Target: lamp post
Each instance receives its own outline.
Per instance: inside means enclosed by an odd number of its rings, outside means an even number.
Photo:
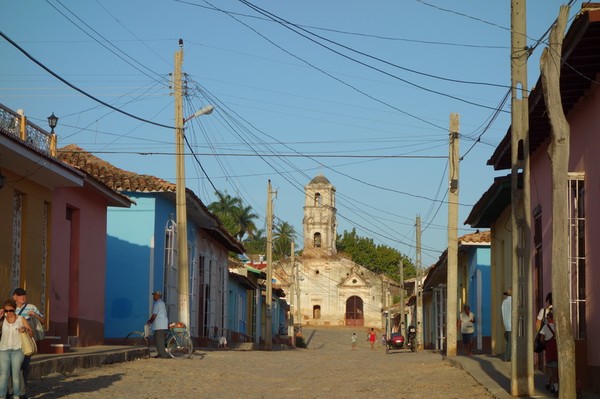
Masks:
[[[188,121],[196,117],[211,113],[214,109],[212,105],[205,106],[189,118],[184,119],[183,114],[183,90],[181,69],[183,58],[183,44],[180,39],[180,49],[175,54],[175,69],[173,74],[175,107],[176,153],[176,211],[177,233],[178,265],[178,283],[179,299],[178,303],[179,321],[184,323],[188,328],[190,327],[189,310],[189,270],[187,228],[187,215],[184,154],[184,124]]]
[[[47,118],[49,127],[51,128],[51,134],[54,134],[54,129],[57,125],[58,119],[60,119],[53,114],[55,113],[53,113],[48,117]]]
[[[54,113],[53,113],[47,118],[49,126],[51,129],[50,142],[49,146],[50,150],[50,154],[54,157],[56,156],[56,151],[57,141],[56,136],[54,132],[54,128],[58,125],[57,124],[59,118],[54,115]]]

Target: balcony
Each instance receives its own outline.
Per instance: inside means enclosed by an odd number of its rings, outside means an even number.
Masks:
[[[3,134],[15,136],[31,147],[32,147],[48,156],[56,157],[56,135],[47,132],[38,126],[28,121],[25,116],[13,111],[0,103],[0,130]]]

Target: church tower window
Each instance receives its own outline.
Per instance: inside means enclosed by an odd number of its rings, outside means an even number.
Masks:
[[[317,192],[314,197],[314,206],[317,207],[321,207],[322,205],[322,198],[321,194]]]
[[[317,248],[321,247],[321,233],[318,232],[314,234],[314,246]]]

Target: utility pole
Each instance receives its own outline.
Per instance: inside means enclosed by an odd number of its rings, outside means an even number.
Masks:
[[[385,291],[385,301],[387,304],[388,311],[385,331],[386,335],[386,339],[388,339],[389,340],[392,335],[392,294],[390,291],[390,283],[391,282],[387,281],[387,288]]]
[[[183,100],[182,68],[183,56],[183,40],[179,41],[180,48],[175,54],[174,61],[175,65],[173,77],[173,85],[175,104],[176,156],[176,211],[177,233],[178,283],[179,299],[178,303],[179,321],[184,323],[189,329],[189,271],[187,229],[187,214],[186,197],[184,135]]]
[[[295,345],[295,336],[294,332],[296,305],[294,300],[295,296],[290,289],[290,301],[292,305],[291,307],[292,311],[290,313],[290,319],[291,323],[288,327],[288,333],[292,338],[292,345],[296,346]],[[293,279],[294,291],[296,291],[298,282],[296,278],[295,269],[294,241],[292,239],[290,252],[291,272]]]
[[[273,206],[271,182],[269,178],[268,185],[266,218],[267,228],[267,268],[266,277],[267,281],[266,300],[266,323],[265,342],[266,350],[272,350],[272,252],[273,220]]]
[[[512,283],[511,358],[511,395],[516,396],[530,396],[534,394],[533,375],[533,352],[532,348],[533,336],[531,303],[532,299],[530,249],[531,220],[530,197],[529,123],[527,72],[527,62],[529,55],[526,31],[526,0],[511,0],[511,166],[511,200],[512,258],[511,263]],[[522,188],[519,184],[519,172],[522,173]]]
[[[446,356],[456,356],[457,350],[457,329],[456,325],[457,315],[457,285],[458,253],[458,208],[459,184],[459,114],[455,113],[450,113],[449,152],[449,183],[448,206],[448,238],[447,261],[447,306],[446,329]]]
[[[295,268],[296,293],[296,324],[297,322],[300,328],[301,328],[302,323],[301,302],[300,280],[299,269],[299,265],[294,264]],[[295,336],[295,332],[294,330],[294,334]]]
[[[415,258],[416,268],[416,282],[415,286],[416,292],[416,318],[417,344],[417,348],[422,349],[423,341],[423,331],[422,327],[423,323],[423,295],[422,284],[423,274],[421,256],[421,223],[420,216],[417,216],[416,221],[416,254]]]
[[[400,327],[399,325],[400,330],[399,332],[406,338],[405,331],[405,296],[404,279],[403,262],[401,257],[399,263],[400,285]]]
[[[569,226],[570,215],[568,209],[568,192],[565,188],[565,180],[569,173],[570,139],[570,126],[564,113],[560,89],[560,74],[563,37],[569,13],[570,6],[561,6],[558,19],[550,34],[548,47],[544,50],[540,59],[543,93],[552,133],[551,142],[548,149],[552,172],[552,237],[557,239],[552,240],[552,276],[553,308],[557,343],[558,349],[560,384],[559,394],[561,398],[576,398],[576,371],[575,346],[572,328],[569,305],[569,296],[570,280],[564,277],[570,275],[569,264],[569,228],[577,228],[576,222],[573,227]]]

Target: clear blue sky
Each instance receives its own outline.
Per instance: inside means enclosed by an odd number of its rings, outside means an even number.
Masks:
[[[186,134],[209,178],[205,176],[192,156],[186,158],[187,185],[207,204],[215,200],[213,187],[240,197],[260,215],[259,226],[264,226],[268,178],[278,192],[274,205],[275,217],[295,225],[302,248],[303,186],[322,172],[337,189],[338,233],[356,227],[358,234],[395,248],[415,259],[415,217],[422,216],[423,266],[433,264],[447,246],[448,129],[450,112],[460,113],[461,141],[459,235],[473,231],[462,224],[473,206],[499,174],[485,164],[510,125],[509,100],[488,129],[484,128],[507,92],[510,81],[510,1],[465,1],[415,0],[369,2],[350,0],[258,1],[113,1],[3,1],[0,16],[0,30],[52,71],[97,98],[138,117],[172,127],[175,109],[169,81],[179,37],[184,41],[184,66],[189,90],[184,113],[187,117],[206,104],[214,104],[217,112],[188,122]],[[15,110],[21,108],[33,122],[47,128],[46,117],[53,112],[60,118],[57,130],[60,147],[73,143],[122,169],[175,181],[174,130],[135,120],[99,104],[64,85],[0,37],[0,102]],[[528,0],[527,40],[532,47],[557,17],[561,0]],[[529,60],[529,88],[537,81],[542,42]],[[572,6],[571,16],[581,8],[581,0]]]

